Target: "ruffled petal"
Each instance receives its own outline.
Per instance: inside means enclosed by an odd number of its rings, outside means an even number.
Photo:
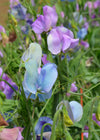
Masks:
[[[43,8],[43,12],[45,23],[45,31],[47,31],[51,28],[49,27],[55,27],[58,19],[58,16],[56,12],[55,7],[45,6]]]
[[[62,51],[65,52],[65,50],[69,49],[71,42],[71,38],[68,36],[64,34],[63,37],[63,42]]]
[[[53,54],[57,54],[61,52],[62,44],[61,38],[59,34],[56,29],[52,29],[47,38],[47,42],[49,51]]]
[[[41,72],[38,79],[38,89],[44,92],[48,93],[52,88],[52,87],[54,84],[57,78],[58,74],[57,70],[57,66],[55,64],[49,63],[47,64],[46,64],[42,67]]]
[[[60,26],[56,28],[59,32],[61,35],[61,33],[66,35],[72,38],[74,38],[73,32],[70,30],[62,26]]]
[[[71,39],[71,43],[70,48],[71,49],[75,48],[78,44],[79,43],[79,39]]]
[[[35,33],[40,34],[44,31],[45,31],[45,27],[44,16],[42,15],[40,15],[32,25],[32,29]]]

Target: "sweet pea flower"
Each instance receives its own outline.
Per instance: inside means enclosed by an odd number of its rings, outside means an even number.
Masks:
[[[76,92],[77,90],[77,86],[76,88],[75,82],[71,84],[71,88],[70,91],[72,92]],[[70,93],[65,94],[68,96],[70,96]]]
[[[95,121],[100,127],[100,120],[99,122],[96,118],[96,114],[94,112],[92,115],[92,120]],[[87,139],[88,137],[88,132],[84,132],[84,135]],[[84,126],[86,127],[83,129],[88,130],[89,129],[88,126]]]
[[[63,105],[67,106],[66,107],[66,109],[70,118],[73,122],[77,122],[81,120],[83,113],[83,109],[81,105],[81,104],[76,101],[67,102],[69,101],[66,100],[61,101],[58,105],[57,108],[58,109],[62,109]]]
[[[68,29],[64,27],[60,26],[57,27],[51,30],[47,38],[47,40],[48,48],[51,53],[56,55],[57,54],[61,52],[62,50],[63,52],[67,51],[72,48],[76,47],[78,45],[79,39],[74,39],[74,35],[73,35],[72,31],[71,31]]]
[[[83,113],[83,109],[81,105],[81,104],[76,101],[67,102],[69,101],[66,100],[61,101],[58,105],[57,108],[58,109],[62,109],[63,105],[67,106],[66,107],[66,109],[70,118],[73,122],[77,122],[81,120]]]
[[[45,54],[44,53],[41,59],[43,63],[44,64],[50,63],[49,62],[47,59],[47,55]]]
[[[27,9],[19,3],[20,4],[18,4],[11,8],[13,9],[10,10],[10,14],[14,16],[17,20],[24,20],[26,16],[26,13]]]
[[[0,90],[5,94],[7,99],[11,99],[14,92],[12,88],[7,84],[3,81],[0,81]],[[18,90],[18,88],[16,84],[9,78],[7,74],[3,73],[3,76],[2,73],[3,71],[1,67],[0,68],[0,77],[2,74],[2,79],[6,80],[11,86],[17,90]]]
[[[64,18],[64,12],[63,11],[60,13],[62,18]]]
[[[29,47],[25,52],[22,57],[22,61],[24,61],[26,70],[25,72],[23,84],[23,87],[26,94],[26,96],[27,98],[30,93],[34,93],[31,96],[31,98],[35,99],[36,97],[36,95],[35,95],[37,91],[40,91],[44,94],[38,94],[40,100],[41,99],[43,102],[46,99],[51,97],[52,90],[51,92],[52,87],[54,84],[57,78],[58,73],[57,72],[57,67],[56,65],[52,63],[48,63],[43,66],[40,70],[39,72],[38,70],[40,67],[41,63],[42,51],[40,45],[36,43],[31,43]]]
[[[89,43],[85,41],[81,40],[80,45],[81,43],[82,47],[83,45],[86,50],[89,46]]]
[[[48,32],[51,27],[55,27],[57,22],[58,18],[55,8],[56,7],[44,6],[43,9],[43,15],[40,15],[32,25],[32,29],[35,33],[40,34],[44,31],[46,32],[47,30]]]
[[[96,115],[94,112],[92,115],[92,120],[94,120],[100,127],[100,121],[97,120]]]
[[[0,57],[3,57],[3,54],[0,50]]]
[[[35,127],[35,131],[36,135],[39,134],[41,134],[41,130],[43,125],[46,123],[50,123],[52,126],[53,123],[53,121],[48,117],[40,117]],[[44,131],[42,132],[46,132],[51,131],[51,126],[49,125],[48,125],[44,127]]]
[[[77,33],[77,37],[81,39],[84,39],[87,34],[87,29],[85,28],[81,28],[83,29],[79,29],[79,31]]]
[[[94,9],[98,9],[96,8],[100,7],[100,0],[96,0],[98,1],[94,1],[93,6]]]
[[[32,6],[35,6],[35,4],[34,0],[31,0]]]
[[[85,132],[83,133],[84,137],[88,138],[88,132]],[[84,130],[88,130],[89,129],[87,125],[86,127],[85,125]]]
[[[24,139],[21,134],[21,133],[23,130],[23,128],[19,127],[15,127],[17,128],[10,128],[12,129],[8,128],[4,128],[0,130],[0,140],[23,140]]]
[[[10,0],[10,8],[12,8],[18,4],[19,4],[19,0]]]

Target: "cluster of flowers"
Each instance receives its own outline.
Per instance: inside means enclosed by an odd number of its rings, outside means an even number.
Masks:
[[[29,29],[34,31],[38,39],[38,41],[42,40],[41,38],[43,34],[45,34],[47,38],[46,38],[48,50],[49,50],[52,56],[52,57],[56,57],[56,55],[64,54],[70,50],[75,48],[80,45],[84,46],[85,48],[89,48],[89,44],[85,41],[84,40],[87,34],[88,30],[88,22],[86,22],[87,18],[83,18],[83,16],[79,14],[79,8],[77,4],[77,12],[72,13],[75,20],[79,24],[83,22],[84,21],[85,22],[81,29],[78,25],[77,27],[78,31],[77,32],[77,39],[74,38],[74,35],[72,31],[62,25],[58,26],[57,25],[58,17],[55,6],[52,7],[48,6],[44,6],[43,9],[43,15],[38,15],[36,20],[34,22],[33,19],[35,19],[28,14],[27,13],[27,9],[23,6],[21,4],[18,0],[10,0],[10,7],[11,9],[9,11],[11,15],[13,20],[16,20],[17,22],[21,20],[25,20],[25,26],[21,26],[21,30],[25,35],[29,33]],[[38,97],[40,102],[44,102],[52,96],[52,89],[57,79],[59,74],[58,72],[57,65],[47,60],[47,56],[43,51],[42,47],[39,43],[33,42],[35,43],[30,43],[29,47],[26,49],[21,58],[21,62],[20,67],[24,64],[25,68],[25,72],[22,84],[26,98],[29,98],[34,100]],[[68,117],[65,111],[64,114],[64,120],[65,124],[70,120],[71,124],[70,125],[81,120],[83,113],[83,109],[80,103],[73,101],[68,102],[67,100],[62,100],[58,105],[56,109],[57,110],[63,109],[63,106],[65,106],[68,113]],[[14,92],[11,87],[6,83],[9,83],[15,90],[19,90],[16,84],[11,80],[7,74],[3,73],[3,71],[1,67],[0,68],[0,76],[2,80],[1,82],[0,80],[0,91],[1,91],[5,94],[7,99],[12,99],[14,94],[13,95]],[[22,130],[24,129],[20,127],[16,127],[11,129],[2,127],[2,129],[0,129],[0,139],[8,140],[12,139],[13,140],[22,140],[23,138],[21,134]],[[47,123],[53,125],[53,121],[48,117],[44,116],[45,117],[40,117],[35,127],[35,132],[37,139],[38,140],[40,139],[41,131],[43,125]],[[87,2],[85,6],[84,5],[84,9],[89,8],[89,13],[92,18],[93,18],[97,17],[91,13],[92,9],[100,7],[100,3],[99,0],[98,0],[94,2]],[[51,135],[52,135],[51,130],[51,126],[47,125],[44,129],[43,138],[45,140],[49,140]],[[5,29],[1,26],[0,27],[0,41],[4,41],[5,36],[7,37]],[[76,82],[72,82],[70,90],[72,92],[77,92],[78,88],[75,86]],[[0,118],[0,127],[3,126],[8,126],[8,123],[4,120],[2,116]],[[100,127],[100,121],[97,121],[97,120],[94,113],[92,118]],[[0,50],[0,56],[2,59],[3,55],[3,54]],[[84,136],[88,137],[88,132],[83,134],[85,135]],[[67,97],[70,96],[70,93],[66,93]],[[64,13],[62,12],[61,14],[64,19]],[[87,126],[83,129],[88,130]],[[34,6],[34,1],[32,1],[32,5]],[[69,2],[73,1],[75,0],[69,0]],[[9,43],[9,38],[8,40],[6,43]],[[42,64],[41,66],[41,62],[42,60]],[[66,116],[67,118],[68,120],[66,120]]]

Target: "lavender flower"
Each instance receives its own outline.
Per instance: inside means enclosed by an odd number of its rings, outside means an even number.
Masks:
[[[83,45],[86,50],[89,46],[89,43],[85,41],[81,40],[80,45],[81,43],[82,47]]]
[[[12,8],[10,11],[11,14],[18,20],[24,20],[26,16],[26,13],[27,9],[19,3],[20,4],[18,4],[13,7]]]
[[[10,0],[10,8],[12,8],[18,4],[19,4],[19,0]]]
[[[94,120],[100,127],[100,120],[99,122],[96,118],[96,114],[94,112],[92,115],[92,120]]]
[[[12,88],[7,84],[3,81],[1,81],[0,84],[0,90],[5,94],[7,99],[11,99],[14,92]],[[11,86],[17,90],[18,88],[14,82],[9,78],[7,74],[4,73],[3,76],[2,73],[2,69],[0,66],[0,76],[2,75],[2,77],[2,79],[6,80]]]
[[[67,51],[72,48],[76,47],[78,45],[79,39],[74,39],[74,35],[73,35],[72,31],[71,31],[68,29],[64,27],[60,26],[59,28],[59,26],[51,30],[47,38],[47,40],[48,48],[51,53],[56,55],[57,54],[61,52],[62,50],[63,52]]]
[[[40,15],[32,25],[32,28],[35,33],[40,34],[44,31],[50,31],[48,30],[52,27],[55,27],[57,22],[58,18],[55,8],[56,7],[44,6],[43,9],[43,15]]]
[[[41,59],[43,63],[44,64],[50,63],[49,62],[47,59],[47,55],[45,54],[44,53]]]
[[[76,88],[75,82],[71,84],[71,88],[70,91],[72,92],[76,92],[77,90],[77,86]],[[70,93],[65,94],[68,96],[70,96]]]

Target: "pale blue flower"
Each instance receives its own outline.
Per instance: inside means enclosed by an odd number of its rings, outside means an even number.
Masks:
[[[22,63],[23,61],[25,63],[25,67],[26,69],[24,77],[23,86],[26,96],[27,98],[31,92],[32,93],[31,97],[29,97],[35,99],[36,97],[36,93],[39,92],[37,93],[41,92],[43,94],[38,94],[39,99],[40,101],[44,101],[46,99],[50,98],[52,93],[52,88],[57,78],[58,73],[57,71],[57,67],[56,65],[52,63],[48,63],[46,64],[39,70],[41,63],[42,51],[40,45],[36,43],[31,43],[29,47],[24,53],[22,57]]]

